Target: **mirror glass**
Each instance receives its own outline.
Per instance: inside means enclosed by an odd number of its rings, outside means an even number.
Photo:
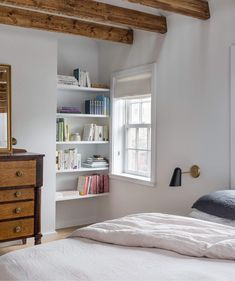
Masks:
[[[0,152],[11,152],[11,100],[11,91],[10,66],[4,65],[0,65]]]

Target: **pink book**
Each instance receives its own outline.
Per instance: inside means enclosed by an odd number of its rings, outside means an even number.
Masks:
[[[92,194],[96,194],[97,190],[97,176],[96,175],[92,175],[91,191]]]
[[[109,191],[109,176],[108,175],[104,175],[104,193],[108,193]]]
[[[86,178],[84,188],[84,195],[87,195],[88,190],[88,186],[89,178],[87,175]]]
[[[97,175],[97,193],[101,193],[101,175]]]
[[[100,193],[103,193],[104,191],[104,175],[100,175],[100,182],[101,180],[100,187]]]

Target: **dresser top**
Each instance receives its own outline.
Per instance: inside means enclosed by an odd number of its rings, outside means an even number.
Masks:
[[[21,160],[32,159],[41,158],[45,156],[44,154],[33,153],[27,152],[23,152],[25,153],[18,153],[4,154],[0,154],[0,161],[3,160],[19,160],[23,159]]]

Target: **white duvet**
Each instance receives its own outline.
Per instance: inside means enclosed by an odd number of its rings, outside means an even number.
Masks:
[[[222,258],[227,255],[232,259],[234,255],[234,228],[187,218],[157,214],[140,214],[125,217],[120,219],[94,225],[74,232],[70,238],[10,253],[0,257],[0,280],[43,281],[128,281],[235,281],[235,262],[231,260],[189,257],[175,252],[179,252],[195,256],[209,255]],[[83,235],[92,239],[81,238]],[[99,242],[104,240],[109,243]],[[158,249],[164,248],[169,250]]]
[[[130,215],[122,218],[92,225],[75,231],[71,236],[87,238],[102,242],[115,244],[118,245],[135,247],[158,248],[173,251],[185,255],[197,257],[204,257],[222,259],[228,259],[235,260],[235,228],[214,223],[207,222],[200,220],[164,214],[152,213],[143,214]]]

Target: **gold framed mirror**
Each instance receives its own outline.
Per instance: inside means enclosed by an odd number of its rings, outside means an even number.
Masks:
[[[12,151],[12,132],[11,107],[11,67],[10,65],[6,65],[0,64],[0,153],[11,153]]]

